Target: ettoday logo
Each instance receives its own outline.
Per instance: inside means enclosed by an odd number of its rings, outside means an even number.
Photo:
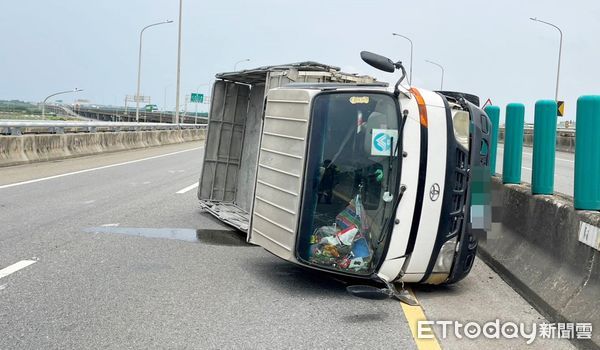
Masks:
[[[526,340],[526,344],[530,344],[534,342],[536,338],[557,339],[592,339],[592,322],[545,323],[547,322],[526,324],[508,321],[504,322],[498,319],[494,320],[481,324],[477,322],[468,322],[464,323],[457,321],[444,320],[436,321],[430,321],[426,320],[417,322],[417,338],[422,339],[431,339],[435,337],[434,332],[434,328],[438,328],[437,333],[441,339],[446,339],[452,333],[458,339],[466,338],[471,339],[482,337],[489,339],[510,339],[521,338]]]

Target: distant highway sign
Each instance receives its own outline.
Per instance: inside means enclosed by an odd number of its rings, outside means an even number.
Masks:
[[[204,94],[196,93],[192,93],[191,95],[190,102],[195,103],[203,103],[204,101]]]

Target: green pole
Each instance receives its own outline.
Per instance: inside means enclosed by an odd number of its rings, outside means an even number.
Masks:
[[[554,182],[555,160],[557,112],[557,102],[553,100],[541,100],[536,102],[535,106],[534,127],[533,154],[532,180],[532,194],[538,194],[551,195],[554,191]]]
[[[574,195],[574,205],[576,209],[585,210],[600,210],[600,100],[600,96],[597,95],[593,96],[581,96],[577,102],[576,127],[575,172]]]
[[[492,176],[496,175],[496,162],[497,148],[499,128],[500,110],[498,106],[490,105],[485,108],[486,113],[490,119],[492,124],[491,137],[490,163],[490,171]]]
[[[521,184],[521,178],[522,156],[524,126],[524,105],[520,103],[511,103],[507,105],[506,112],[505,139],[503,166],[503,183],[508,184]]]

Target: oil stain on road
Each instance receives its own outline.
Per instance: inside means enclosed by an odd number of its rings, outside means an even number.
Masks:
[[[150,238],[168,239],[181,240],[191,242],[202,243],[210,245],[229,246],[244,246],[253,247],[246,242],[245,238],[240,232],[229,230],[199,229],[163,228],[140,228],[130,227],[108,226],[85,228],[84,232],[96,234],[118,234]]]

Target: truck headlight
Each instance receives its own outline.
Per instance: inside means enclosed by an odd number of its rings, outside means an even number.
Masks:
[[[468,151],[469,147],[470,123],[469,114],[467,111],[456,110],[453,117],[453,122],[454,134],[456,141],[466,148]]]
[[[454,237],[443,244],[441,248],[434,267],[432,271],[434,273],[450,273],[454,259],[456,249],[457,237]]]
[[[455,254],[457,242],[457,237],[454,237],[443,244],[441,248],[431,273],[425,283],[430,284],[438,285],[446,282],[450,274]]]

